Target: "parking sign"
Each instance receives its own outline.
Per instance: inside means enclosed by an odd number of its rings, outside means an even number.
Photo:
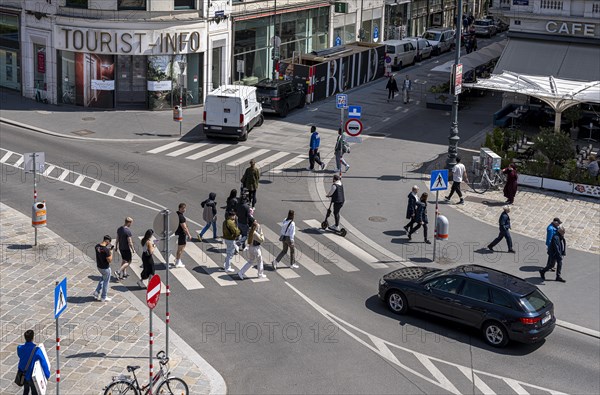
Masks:
[[[347,94],[337,94],[336,97],[336,108],[339,109],[344,109],[348,108],[348,98]]]

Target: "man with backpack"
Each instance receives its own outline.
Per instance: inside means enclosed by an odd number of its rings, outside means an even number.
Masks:
[[[227,212],[227,216],[223,224],[223,238],[226,245],[226,257],[224,265],[224,270],[227,272],[236,272],[231,266],[231,260],[237,251],[236,240],[240,235],[240,230],[237,226],[235,216],[236,218],[235,212]]]
[[[207,230],[212,226],[213,234],[213,239],[216,240],[217,238],[217,227],[216,223],[217,217],[217,204],[215,200],[216,198],[216,193],[210,191],[208,199],[207,199],[200,204],[203,208],[203,219],[206,223],[205,227],[202,230],[198,235],[198,239],[201,243],[202,237]]]
[[[19,358],[18,369],[19,371],[23,372],[23,384],[19,383],[16,384],[24,387],[23,395],[27,395],[31,392],[33,395],[37,395],[37,391],[32,376],[35,363],[39,361],[46,379],[50,378],[50,371],[44,354],[40,348],[33,342],[34,336],[34,330],[27,330],[24,334],[25,343],[21,345],[17,346],[17,353]]]
[[[338,130],[338,137],[335,148],[336,168],[335,172],[341,173],[341,165],[344,164],[345,168],[346,173],[350,167],[350,166],[342,156],[346,153],[350,153],[350,146],[346,141],[341,127]]]

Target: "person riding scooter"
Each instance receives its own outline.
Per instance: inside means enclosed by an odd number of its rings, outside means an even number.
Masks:
[[[344,189],[341,181],[341,177],[337,174],[333,176],[333,183],[330,190],[326,196],[331,198],[331,202],[333,203],[333,212],[335,220],[335,225],[330,227],[330,229],[339,232],[340,230],[339,224],[340,220],[340,211],[345,201],[344,193]]]

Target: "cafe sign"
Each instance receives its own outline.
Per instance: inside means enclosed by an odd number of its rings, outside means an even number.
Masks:
[[[184,54],[201,52],[205,50],[204,44],[205,31],[192,28],[185,30],[133,30],[97,29],[56,25],[56,40],[55,45],[57,49],[69,51],[104,54],[145,55],[174,54]]]
[[[596,25],[595,24],[574,22],[569,22],[555,21],[551,20],[546,22],[545,28],[548,33],[573,36],[577,36],[594,37]]]

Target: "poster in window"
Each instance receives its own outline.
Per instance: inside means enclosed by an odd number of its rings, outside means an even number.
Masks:
[[[45,52],[42,48],[42,50],[38,50],[37,55],[37,72],[43,74],[45,74]]]

